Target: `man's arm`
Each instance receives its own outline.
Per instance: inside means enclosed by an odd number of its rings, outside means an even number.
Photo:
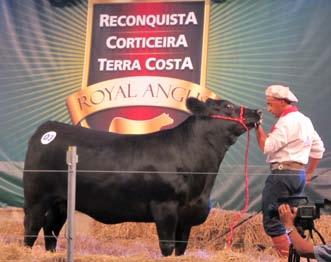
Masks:
[[[256,133],[256,137],[260,148],[263,153],[264,151],[265,143],[267,136],[266,132],[264,130],[261,125],[258,125],[255,129]]]
[[[303,239],[296,229],[295,229],[290,233],[288,234],[291,240],[291,242],[294,248],[300,256],[308,258],[315,258],[314,251],[314,247],[313,243]]]
[[[320,137],[316,131],[314,131],[312,139],[312,144],[310,153],[309,160],[306,170],[306,175],[307,181],[310,181],[312,176],[320,161],[320,160],[323,156],[325,149],[324,144]]]
[[[309,160],[306,170],[306,179],[308,183],[311,179],[314,173],[314,172],[318,165],[320,161],[320,159],[316,158],[314,158],[310,157]]]

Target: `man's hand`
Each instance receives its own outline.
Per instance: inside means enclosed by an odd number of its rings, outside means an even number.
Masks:
[[[296,216],[297,210],[298,209],[294,208],[293,211],[292,213],[291,207],[287,204],[281,204],[278,209],[279,215],[281,221],[284,225],[287,228],[294,227],[294,221]]]
[[[309,173],[306,173],[306,185],[309,185],[311,182],[313,174]]]
[[[261,112],[260,116],[260,120],[254,124],[255,126],[255,128],[258,128],[261,124],[262,126],[263,120],[263,116]]]
[[[309,160],[306,170],[306,184],[310,184],[312,178],[314,174],[314,172],[318,165],[320,161],[320,159],[318,159],[310,157]]]

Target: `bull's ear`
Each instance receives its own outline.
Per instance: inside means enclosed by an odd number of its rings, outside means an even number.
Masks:
[[[189,97],[186,101],[186,106],[193,114],[198,115],[206,115],[207,113],[207,108],[205,103],[201,101],[196,98],[192,97]]]
[[[208,98],[207,99],[205,102],[207,106],[208,106],[214,103],[216,101],[214,99]]]

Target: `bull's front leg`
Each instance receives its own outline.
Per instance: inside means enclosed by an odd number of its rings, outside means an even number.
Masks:
[[[182,223],[178,223],[176,230],[176,236],[175,251],[175,255],[178,256],[183,255],[185,252],[186,248],[188,244],[188,241],[191,229],[191,225],[187,222],[190,222],[186,220],[187,224]]]
[[[47,251],[49,251],[56,252],[57,238],[67,218],[66,208],[66,204],[65,202],[63,203],[55,204],[46,212],[44,221],[45,220],[43,228],[44,229],[45,247]]]
[[[24,245],[29,247],[33,246],[36,240],[40,230],[43,224],[43,211],[41,205],[36,204],[32,207],[25,207],[24,210],[25,215],[24,216]]]
[[[155,222],[158,235],[159,239],[159,245],[163,256],[168,256],[172,254],[175,247],[175,234],[177,222],[178,218],[177,209],[178,204],[172,201],[166,202],[161,202],[151,201],[151,212]]]

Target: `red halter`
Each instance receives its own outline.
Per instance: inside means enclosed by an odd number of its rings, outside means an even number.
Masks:
[[[222,115],[214,114],[210,115],[210,117],[218,119],[221,119],[233,121],[240,123],[248,132],[248,128],[244,122],[245,118],[244,117],[244,108],[242,105],[240,108],[240,113],[239,117],[230,117]]]
[[[215,114],[210,115],[212,118],[228,120],[237,122],[243,126],[247,132],[247,141],[245,153],[244,173],[245,179],[245,202],[244,207],[240,212],[239,214],[235,215],[235,216],[230,224],[230,231],[228,235],[227,236],[227,247],[231,247],[233,240],[234,231],[235,225],[239,220],[241,216],[242,213],[247,213],[249,206],[249,190],[248,169],[248,153],[250,138],[249,133],[249,129],[245,123],[244,122],[245,118],[244,117],[244,108],[242,105],[240,108],[240,113],[239,117],[231,117]]]

